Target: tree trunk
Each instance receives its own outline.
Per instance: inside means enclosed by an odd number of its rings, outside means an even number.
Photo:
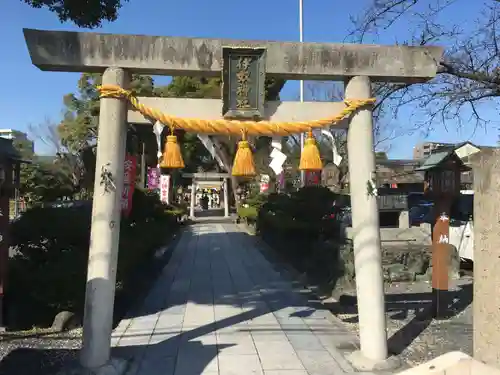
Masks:
[[[232,166],[231,157],[227,151],[222,147],[218,140],[214,137],[210,137],[213,143],[215,148],[219,155],[226,170],[226,172],[230,174],[231,184],[231,189],[233,193],[236,208],[238,209],[240,205],[239,198],[237,193],[237,189],[239,185],[237,178],[231,174]]]

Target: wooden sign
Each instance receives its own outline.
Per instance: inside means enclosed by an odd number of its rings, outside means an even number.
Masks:
[[[265,60],[266,50],[262,48],[237,48],[223,47],[223,115],[225,118],[244,119],[260,119],[263,117],[265,96]]]

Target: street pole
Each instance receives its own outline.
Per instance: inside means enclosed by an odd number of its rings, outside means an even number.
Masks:
[[[302,44],[303,40],[303,0],[299,0],[299,40]],[[304,81],[300,79],[300,102],[302,103],[304,100]],[[301,153],[302,153],[304,146],[304,133],[300,133],[300,143]],[[301,179],[301,187],[305,187],[305,171],[301,171],[300,173]]]

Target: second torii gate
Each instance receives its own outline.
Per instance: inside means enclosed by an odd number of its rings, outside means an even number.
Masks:
[[[195,219],[195,208],[196,192],[198,185],[203,186],[203,183],[218,182],[221,186],[223,191],[224,197],[224,217],[229,217],[229,196],[228,192],[229,186],[228,181],[231,176],[227,173],[203,172],[205,173],[184,173],[183,177],[192,179],[191,187],[190,210],[190,217]]]
[[[104,72],[102,85],[113,85],[128,89],[131,74],[220,76],[224,69],[225,53],[237,48],[259,50],[264,59],[257,73],[262,72],[268,76],[292,80],[339,80],[345,82],[345,99],[371,99],[371,82],[423,82],[435,76],[443,52],[442,48],[425,46],[396,46],[250,41],[134,35],[125,35],[31,30],[25,29],[24,33],[33,64],[43,70],[75,72]],[[120,198],[122,191],[127,115],[127,101],[117,97],[102,97],[101,102],[98,135],[96,170],[84,326],[84,337],[81,361],[84,367],[97,370],[109,364],[120,219]],[[385,361],[388,355],[377,199],[367,187],[374,178],[375,166],[372,118],[372,109],[364,107],[355,111],[349,118],[348,146],[353,220],[355,262],[361,347],[360,356],[371,367]],[[262,98],[256,98],[255,114],[264,120],[307,121],[335,114],[345,108],[344,103],[282,102],[263,103]],[[223,115],[236,110],[229,102],[201,100],[195,105],[191,99],[150,99],[138,99],[171,115],[191,117],[201,116],[205,119],[221,119]],[[137,123],[136,113],[127,117]]]

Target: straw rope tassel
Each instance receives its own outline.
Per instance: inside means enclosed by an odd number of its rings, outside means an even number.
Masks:
[[[323,167],[321,159],[319,150],[316,143],[315,139],[313,136],[312,131],[309,131],[307,137],[305,141],[304,147],[301,153],[299,168],[300,170],[309,171],[320,171]]]
[[[251,148],[249,143],[246,139],[244,134],[242,140],[238,142],[238,146],[237,150],[233,164],[232,171],[232,176],[247,177],[252,177],[256,175],[256,170],[253,157]]]
[[[175,169],[181,169],[185,167],[185,166],[181,152],[180,147],[177,141],[177,136],[173,135],[168,135],[166,141],[163,154],[162,161],[160,167],[164,168]]]

